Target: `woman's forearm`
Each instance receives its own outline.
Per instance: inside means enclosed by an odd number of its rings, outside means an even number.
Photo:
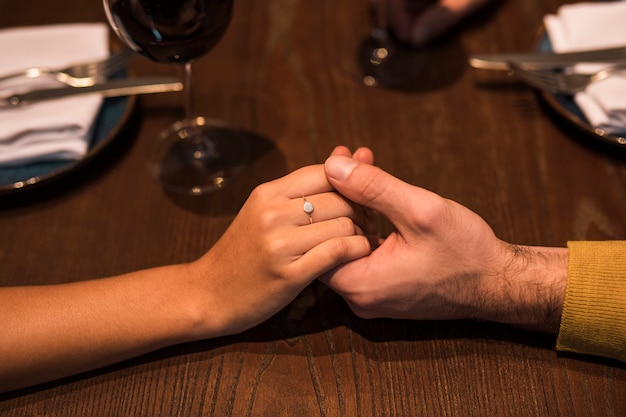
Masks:
[[[180,283],[188,279],[188,265],[176,265],[132,273],[118,277],[59,285],[0,288],[0,316],[5,330],[0,345],[0,391],[6,391],[71,375],[117,362],[170,345],[193,339],[197,332],[200,322],[197,307],[189,302],[194,299],[185,293],[187,286]]]

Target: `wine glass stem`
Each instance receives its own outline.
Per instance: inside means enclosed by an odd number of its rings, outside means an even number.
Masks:
[[[192,87],[192,72],[191,61],[184,63],[184,84],[186,92],[186,98],[185,109],[186,119],[190,120],[195,116],[194,97]]]
[[[376,29],[383,33],[386,33],[388,28],[388,19],[387,0],[375,0],[376,5],[375,10],[376,15],[375,19]]]

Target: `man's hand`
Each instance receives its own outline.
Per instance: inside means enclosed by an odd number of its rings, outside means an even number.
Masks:
[[[567,264],[567,248],[520,247],[498,239],[489,226],[482,218],[462,205],[421,188],[410,185],[375,167],[345,156],[334,155],[326,161],[325,170],[330,184],[347,199],[379,212],[390,220],[397,229],[370,255],[341,266],[321,279],[343,296],[356,314],[364,318],[383,317],[414,319],[477,319],[503,322],[548,331],[557,331],[564,294]]]

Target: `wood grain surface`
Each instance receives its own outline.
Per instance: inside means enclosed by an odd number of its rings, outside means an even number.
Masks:
[[[144,165],[149,147],[161,130],[182,116],[182,95],[174,94],[141,97],[128,123],[107,149],[80,170],[30,192],[0,197],[0,286],[67,282],[102,277],[159,265],[193,260],[208,250],[226,228],[253,187],[306,164],[321,163],[337,144],[372,147],[379,165],[404,180],[463,203],[484,217],[502,239],[524,244],[563,246],[569,239],[626,239],[626,155],[620,148],[604,145],[560,119],[533,91],[502,74],[473,70],[466,65],[469,54],[532,50],[544,14],[553,12],[564,2],[553,0],[499,0],[439,41],[419,51],[424,57],[420,76],[406,89],[394,90],[363,87],[356,54],[370,27],[366,0],[236,0],[234,20],[222,42],[210,54],[196,61],[194,79],[199,113],[218,118],[246,131],[255,144],[255,163],[221,193],[187,199],[164,192],[148,175]],[[554,338],[488,323],[367,320],[357,318],[337,295],[317,282],[271,320],[241,335],[176,346],[106,368],[40,386],[0,395],[0,416],[565,416],[626,416],[626,366],[608,360],[556,353]],[[106,20],[99,0],[0,1],[0,27]],[[177,74],[176,69],[138,58],[129,66],[135,75]]]

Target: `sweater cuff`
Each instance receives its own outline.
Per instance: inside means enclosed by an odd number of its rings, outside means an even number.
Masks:
[[[626,279],[626,241],[616,241],[596,242],[580,241],[578,242],[568,242],[569,254],[568,274],[565,299],[557,345],[558,350],[608,357],[626,362]]]

